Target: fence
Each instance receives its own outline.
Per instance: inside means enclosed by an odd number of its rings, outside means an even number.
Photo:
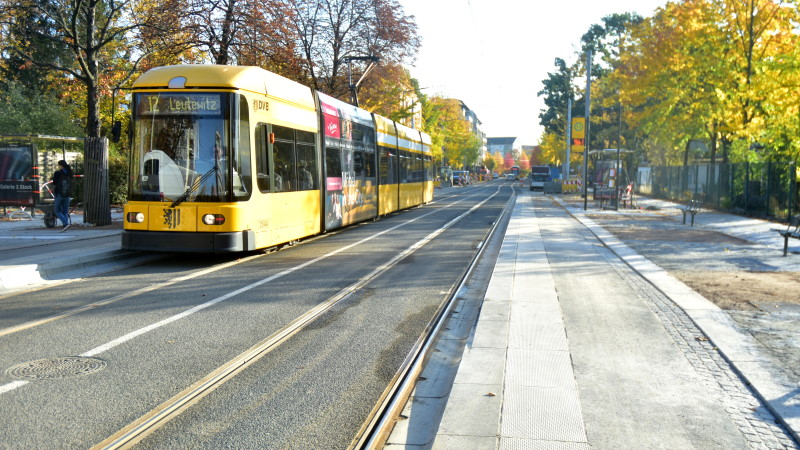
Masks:
[[[643,167],[637,171],[637,192],[644,195],[682,203],[693,199],[699,201],[706,207],[756,217],[779,220],[787,220],[800,210],[796,167],[795,163],[763,162],[765,163],[745,163],[683,166]]]

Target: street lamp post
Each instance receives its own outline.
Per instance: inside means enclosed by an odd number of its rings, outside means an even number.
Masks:
[[[616,160],[615,181],[615,210],[619,211],[619,198],[620,194],[619,183],[619,174],[622,168],[621,165],[621,145],[620,141],[621,137],[621,105],[619,102],[617,106],[618,117],[617,140],[616,138],[617,150]]]
[[[584,211],[587,211],[588,195],[588,161],[590,142],[590,128],[591,122],[590,111],[591,89],[591,72],[592,50],[590,47],[587,51],[586,74],[585,110],[585,118],[586,122],[585,127],[585,142],[583,160],[583,185]]]

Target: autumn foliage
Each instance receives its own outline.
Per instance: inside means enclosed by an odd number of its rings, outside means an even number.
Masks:
[[[753,160],[800,160],[800,37],[797,28],[800,18],[800,7],[795,3],[772,0],[685,0],[668,3],[648,18],[620,14],[603,18],[603,25],[595,25],[583,38],[584,50],[591,47],[594,51],[592,89],[592,125],[591,148],[614,147],[619,133],[622,146],[636,151],[638,160],[659,164],[688,164],[698,160],[714,162]],[[544,112],[542,125],[566,122],[566,89],[570,89],[576,99],[572,114],[583,116],[582,96],[585,73],[585,53],[575,55],[575,63],[550,74],[541,93],[553,105]],[[564,134],[556,127],[550,127],[540,143],[555,159],[561,156],[556,149],[565,147]],[[690,143],[698,140],[706,150],[698,151]],[[619,123],[616,108],[622,110]]]

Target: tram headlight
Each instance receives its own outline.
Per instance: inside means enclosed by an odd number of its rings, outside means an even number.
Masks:
[[[224,224],[225,220],[224,216],[220,214],[205,214],[202,218],[203,223],[206,225],[220,225]]]
[[[139,212],[129,212],[127,215],[127,221],[130,223],[143,223],[145,219],[145,217],[143,213]]]

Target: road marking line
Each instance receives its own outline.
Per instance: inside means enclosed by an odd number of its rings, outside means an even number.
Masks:
[[[246,292],[269,282],[287,275],[367,242],[378,237],[415,222],[428,216],[439,212],[441,210],[435,210],[404,222],[346,246],[281,272],[189,309],[183,312],[134,331],[81,354],[84,357],[93,357],[142,335],[200,311],[237,295]],[[0,385],[0,394],[9,392],[27,384],[27,382],[16,382]],[[446,224],[443,228],[448,228],[458,220],[485,202],[485,200],[472,208],[462,215]],[[447,208],[466,200],[467,197],[450,204]]]

